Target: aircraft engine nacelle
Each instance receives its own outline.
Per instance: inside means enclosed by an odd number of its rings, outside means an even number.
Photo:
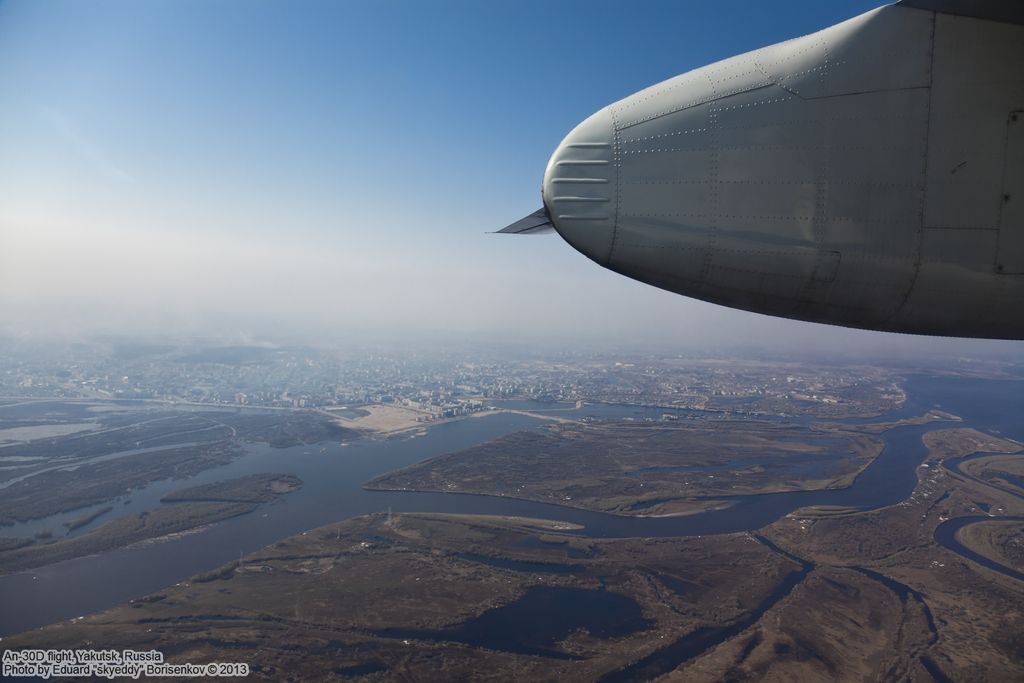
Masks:
[[[783,317],[878,330],[969,337],[1024,339],[1024,24],[1024,3],[942,0],[943,9],[964,5],[969,16],[930,9],[936,0],[907,0],[871,11],[816,33],[706,66],[658,84],[605,107],[575,128],[558,147],[546,168],[542,190],[544,209],[531,216],[534,227],[549,223],[572,246],[604,267],[660,288],[723,305]],[[505,231],[524,232],[523,220]]]

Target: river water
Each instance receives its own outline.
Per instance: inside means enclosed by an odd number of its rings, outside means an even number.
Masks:
[[[280,472],[298,475],[305,483],[300,490],[254,512],[172,540],[153,542],[0,577],[0,637],[100,610],[189,578],[289,535],[357,515],[388,510],[513,515],[557,520],[583,525],[580,534],[593,537],[645,537],[699,535],[756,530],[806,505],[843,505],[868,509],[894,504],[909,496],[916,483],[916,468],[926,455],[920,435],[946,423],[896,428],[884,434],[885,449],[847,490],[783,493],[737,497],[730,508],[685,517],[665,518],[632,518],[585,511],[561,506],[487,496],[437,493],[364,491],[361,484],[377,475],[440,454],[465,448],[516,430],[536,427],[541,422],[526,416],[502,413],[491,416],[435,425],[422,436],[405,440],[361,441],[345,446],[330,444],[278,449],[256,444],[245,457],[182,482],[154,485],[152,492],[133,494],[132,512],[136,496],[154,505],[157,491],[262,472]],[[1024,381],[973,380],[916,376],[907,381],[908,402],[902,409],[871,422],[917,415],[934,406],[963,417],[965,425],[1024,441]],[[603,417],[658,417],[665,411],[624,406],[589,406],[576,415],[594,414]]]

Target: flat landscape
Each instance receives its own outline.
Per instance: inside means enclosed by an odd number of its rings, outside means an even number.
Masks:
[[[421,427],[424,420],[433,416],[431,413],[423,411],[389,405],[375,405],[363,407],[358,409],[361,414],[355,417],[346,417],[339,415],[335,418],[338,424],[354,429],[376,434],[391,434]]]
[[[882,443],[872,435],[832,426],[810,429],[758,421],[723,420],[698,424],[610,422],[585,424],[567,423],[548,426],[542,431],[519,431],[470,449],[434,458],[371,480],[366,488],[381,490],[419,490],[486,494],[513,497],[623,514],[646,515],[687,514],[729,505],[717,497],[845,487],[881,451]]]
[[[1019,435],[1019,382],[902,377],[862,368],[817,373],[713,363],[694,370],[638,364],[542,365],[525,397],[487,401],[478,394],[451,398],[474,377],[487,377],[497,394],[517,385],[473,369],[428,391],[413,383],[381,384],[379,360],[359,371],[367,388],[341,395],[336,385],[316,384],[331,395],[236,390],[238,380],[225,381],[216,405],[156,400],[0,399],[0,512],[7,531],[0,538],[0,596],[11,609],[0,614],[5,648],[156,648],[172,662],[245,662],[256,680],[416,680],[763,681],[1024,681],[1024,455],[1021,444],[999,435]],[[580,386],[620,402],[571,399]],[[317,366],[285,355],[281,374]],[[550,378],[571,370],[573,379],[554,392]],[[263,371],[241,364],[241,375],[263,383]],[[188,387],[201,380],[170,373]]]
[[[930,454],[918,471],[919,482],[912,495],[900,504],[869,512],[823,517],[816,516],[813,510],[799,511],[763,530],[776,544],[821,566],[857,568],[875,575],[899,597],[905,614],[917,615],[919,637],[891,654],[891,665],[883,679],[974,681],[1011,681],[1024,679],[1024,583],[955,553],[938,542],[937,529],[951,520],[983,514],[985,509],[1010,517],[1024,516],[1024,498],[973,481],[944,466],[946,461],[979,452],[1020,452],[1021,445],[967,428],[933,430],[924,436]],[[994,534],[981,533],[987,540],[971,545],[998,565],[1019,550],[1021,524],[1011,525]],[[750,675],[756,671],[756,657],[743,667]],[[973,524],[963,528],[975,537]],[[998,522],[981,522],[982,530]]]
[[[150,509],[124,516],[117,511],[155,482],[183,480],[242,458],[248,445],[261,443],[278,448],[358,437],[357,433],[313,412],[204,408],[143,401],[25,401],[7,404],[0,414],[0,431],[8,440],[0,449],[0,573],[20,570],[129,545],[140,540],[181,532],[252,511],[257,505],[289,491],[292,479],[284,475],[262,474],[283,488],[263,491],[261,477],[215,482],[207,487],[217,495],[176,491],[164,496],[162,501],[184,503]]]
[[[429,514],[370,515],[309,531],[128,605],[4,640],[9,646],[68,647],[86,640],[167,652],[172,661],[240,660],[250,663],[255,679],[274,680],[286,674],[297,678],[391,680],[508,680],[689,681],[802,680],[1012,681],[1024,677],[1024,584],[957,555],[936,541],[939,525],[988,508],[1009,516],[1024,516],[1024,499],[954,472],[946,463],[979,452],[1016,453],[1021,445],[967,428],[938,428],[924,435],[929,450],[911,497],[897,505],[866,512],[799,510],[758,532],[679,538],[596,539],[581,535],[579,527],[537,519]],[[970,526],[967,541],[999,563],[1019,559],[1021,523],[992,521]]]
[[[279,680],[281,676],[310,679],[374,673],[387,678],[521,680],[592,679],[618,671],[700,629],[719,630],[782,598],[788,585],[803,577],[803,567],[746,534],[712,538],[594,541],[565,535],[552,523],[535,520],[421,515],[376,515],[325,527],[279,542],[227,568],[216,578],[189,582],[120,608],[4,641],[6,646],[47,643],[47,647],[63,647],[89,640],[138,649],[158,648],[181,661],[204,661],[228,655],[249,662],[259,680]]]
[[[302,482],[291,475],[260,474],[176,491],[164,496],[163,501],[171,504],[154,510],[121,517],[104,523],[86,533],[68,538],[5,538],[0,550],[0,574],[42,566],[60,561],[110,550],[146,540],[155,539],[192,530],[233,517],[253,512],[258,506],[298,489]],[[68,525],[70,531],[80,526],[84,526],[110,512],[114,508],[107,506]]]
[[[965,546],[998,563],[1024,573],[1024,524],[1019,520],[1006,521],[992,520],[971,524],[960,531],[959,539]]]

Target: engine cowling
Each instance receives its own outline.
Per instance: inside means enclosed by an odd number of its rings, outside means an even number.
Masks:
[[[863,328],[936,335],[1024,339],[1024,26],[1018,23],[918,9],[918,2],[885,6],[815,33],[712,64],[653,86],[602,109],[577,126],[557,148],[546,169],[542,192],[549,222],[568,243],[604,267],[664,289],[727,306],[784,317]]]

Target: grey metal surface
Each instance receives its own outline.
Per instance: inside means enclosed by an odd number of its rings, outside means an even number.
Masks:
[[[792,318],[873,329],[954,336],[1024,338],[1024,227],[1020,135],[1010,122],[1011,112],[1024,109],[1024,26],[912,8],[903,3],[883,7],[812,34],[719,62],[660,83],[602,109],[571,131],[549,160],[542,193],[556,231],[571,245],[604,267],[668,290],[733,307]]]
[[[996,258],[997,272],[1004,274],[1024,274],[1024,110],[1011,112],[1007,124],[1007,141],[1000,218],[998,250]]]
[[[496,232],[502,234],[541,234],[554,232],[554,228],[552,224],[546,208],[542,208],[515,222]]]
[[[901,0],[897,4],[905,7],[929,10],[941,13],[984,19],[1008,23],[1024,24],[1024,1],[1020,0]]]

